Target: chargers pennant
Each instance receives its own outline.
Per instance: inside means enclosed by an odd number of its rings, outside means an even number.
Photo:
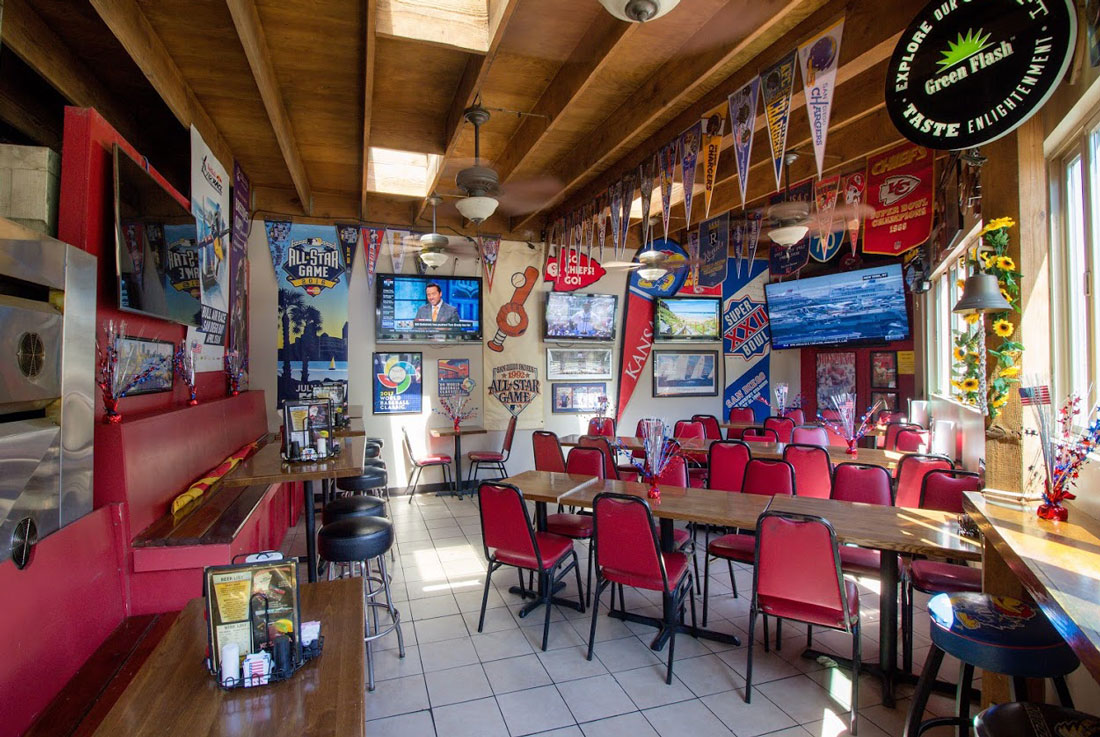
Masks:
[[[768,130],[777,191],[782,187],[782,171],[787,137],[797,52],[793,49],[789,54],[774,65],[761,73],[761,89]]]
[[[728,104],[735,157],[737,168],[742,207],[745,206],[751,151],[754,134],[760,77],[756,76],[742,87],[728,97]]]
[[[674,172],[678,157],[679,138],[675,138],[660,149],[659,156],[659,175],[664,233],[664,238],[668,239],[671,208],[671,196],[674,178]]]
[[[815,155],[818,177],[822,175],[826,141],[835,86],[844,20],[842,19],[797,50],[804,87],[807,111]]]
[[[649,236],[649,215],[652,202],[652,196],[654,185],[654,176],[657,166],[657,155],[646,157],[640,165],[638,173],[641,202],[641,220],[640,243],[643,249],[648,242]]]
[[[851,207],[860,205],[863,201],[866,184],[866,178],[864,172],[860,171],[848,175],[842,180],[840,188],[846,205]],[[846,220],[845,224],[847,228],[853,256],[856,255],[862,219],[857,213]]]
[[[701,120],[683,132],[680,136],[682,179],[684,193],[685,227],[691,227],[691,212],[696,171],[702,140],[703,127]]]
[[[621,206],[622,210],[619,225],[620,229],[619,246],[620,250],[616,252],[616,257],[621,259],[626,250],[628,234],[630,222],[630,213],[636,185],[636,178],[634,172],[629,172],[622,178],[622,199]]]
[[[722,139],[725,133],[728,114],[728,107],[725,103],[711,111],[703,120],[703,143],[702,148],[704,175],[704,218],[709,218],[709,214],[714,190],[716,185],[717,172]]]
[[[362,228],[363,236],[363,242],[367,260],[365,265],[368,283],[368,289],[372,288],[374,281],[378,256],[380,252],[385,233],[385,228],[367,227]]]

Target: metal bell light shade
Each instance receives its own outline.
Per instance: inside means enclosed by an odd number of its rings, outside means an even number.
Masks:
[[[1012,309],[1011,305],[1001,294],[1000,285],[995,275],[982,272],[977,272],[967,277],[961,297],[953,308],[953,312],[960,314],[991,313],[1007,311]]]

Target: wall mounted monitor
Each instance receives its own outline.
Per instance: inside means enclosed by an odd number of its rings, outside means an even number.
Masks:
[[[482,279],[477,277],[432,276],[381,274],[376,278],[376,341],[381,342],[474,342],[482,339]]]
[[[721,299],[716,297],[712,298],[702,298],[660,297],[655,300],[654,323],[654,337],[656,341],[674,342],[679,341],[718,341],[721,337],[720,327],[721,321]]]
[[[600,341],[614,341],[616,333],[617,296],[608,294],[586,294],[571,292],[547,292],[545,311],[544,339],[548,341],[572,341],[577,340]]]

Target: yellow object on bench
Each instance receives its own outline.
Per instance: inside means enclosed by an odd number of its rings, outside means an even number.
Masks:
[[[202,497],[205,492],[218,480],[223,477],[250,455],[259,447],[259,441],[255,441],[244,446],[224,460],[221,464],[210,470],[201,478],[195,481],[187,490],[176,497],[171,504],[171,511],[174,515],[192,502]]]

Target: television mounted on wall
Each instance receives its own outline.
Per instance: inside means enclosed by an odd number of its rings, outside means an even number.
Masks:
[[[376,342],[479,342],[482,338],[482,278],[475,277],[380,274],[376,280]]]

